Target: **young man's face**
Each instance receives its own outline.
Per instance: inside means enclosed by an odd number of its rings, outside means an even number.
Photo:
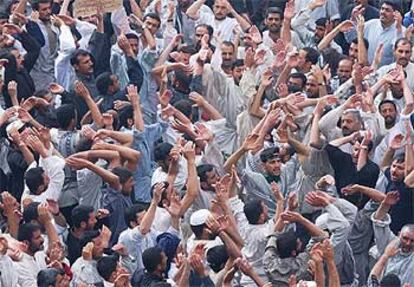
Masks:
[[[406,67],[408,64],[410,60],[411,56],[411,46],[409,43],[405,42],[400,42],[397,46],[394,51],[394,55],[396,60],[396,63],[404,67]]]
[[[380,108],[380,113],[381,115],[384,119],[385,124],[388,126],[390,125],[394,125],[396,120],[397,115],[397,111],[394,105],[390,103],[384,103],[386,104],[382,104]]]
[[[337,72],[338,78],[339,76],[340,83],[343,83],[350,79],[352,75],[352,63],[350,60],[346,59],[339,61]]]
[[[227,16],[228,12],[229,12],[226,6],[224,1],[220,0],[216,0],[213,6],[213,12],[215,16],[215,19],[220,20],[224,20]]]
[[[159,28],[160,24],[160,22],[156,19],[150,17],[146,17],[146,20],[145,18],[144,23],[151,33],[151,34],[155,35],[157,32]]]
[[[232,71],[232,75],[234,80],[237,85],[239,84],[244,72],[244,66],[237,66],[239,67],[234,67]]]
[[[43,21],[49,21],[52,12],[51,7],[51,3],[39,3],[39,7],[38,9],[39,15],[39,19]]]
[[[97,222],[96,216],[94,212],[90,212],[92,213],[89,213],[89,216],[86,227],[86,230],[93,230],[95,226],[95,225]]]
[[[391,166],[390,171],[391,180],[394,182],[401,182],[404,180],[405,174],[405,163],[403,162],[397,162],[396,160],[394,161],[393,161]]]
[[[132,38],[128,38],[128,41],[131,47],[134,54],[134,55],[138,55],[139,47],[138,39]]]
[[[280,32],[282,24],[282,18],[280,14],[276,13],[269,13],[265,20],[265,24],[268,29],[271,33],[276,33]]]
[[[130,177],[122,186],[122,193],[127,196],[131,195],[132,192],[134,187],[134,182],[135,184],[133,177]]]
[[[35,252],[40,251],[44,249],[44,240],[41,233],[40,229],[33,232],[31,241],[29,247],[30,251],[34,254]]]
[[[211,170],[213,171],[207,171],[206,174],[206,181],[204,182],[202,182],[202,188],[206,190],[213,191],[215,190],[214,185],[218,182],[219,178],[219,177],[215,169]]]
[[[282,163],[280,158],[273,158],[263,163],[264,169],[266,173],[272,176],[279,176],[281,172],[281,165]]]
[[[352,61],[357,61],[358,57],[358,46],[357,44],[352,42],[350,45],[349,52],[349,57],[354,60]]]
[[[76,71],[77,72],[84,75],[92,75],[93,73],[93,63],[91,58],[90,55],[81,55],[79,56],[78,57],[78,63],[74,65],[74,67]]]
[[[382,24],[387,26],[392,24],[394,21],[394,11],[393,7],[385,3],[381,5],[380,12],[380,20]]]

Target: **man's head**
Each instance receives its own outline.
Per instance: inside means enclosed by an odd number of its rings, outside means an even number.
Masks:
[[[62,269],[52,268],[47,268],[39,271],[37,275],[37,286],[40,287],[69,287],[70,283],[70,279],[65,273]]]
[[[319,98],[319,84],[317,79],[315,75],[313,74],[309,74],[307,78],[305,91],[308,98]]]
[[[290,231],[284,233],[277,237],[276,244],[279,255],[281,259],[285,259],[291,257],[296,257],[300,252],[302,248],[302,243],[298,236],[296,235],[294,231],[290,230]]]
[[[25,223],[19,226],[18,235],[17,239],[22,243],[24,243],[26,247],[26,250],[25,250],[28,254],[32,255],[38,251],[43,250],[44,246],[44,240],[42,236],[41,229],[39,225],[31,223]]]
[[[362,119],[360,112],[357,110],[349,109],[351,110],[345,110],[342,115],[341,120],[341,125],[342,133],[344,136],[348,136],[354,132],[361,130],[363,128]]]
[[[200,185],[203,190],[214,191],[215,191],[214,185],[218,182],[219,178],[219,176],[214,166],[210,164],[202,164],[198,166],[197,167],[197,174],[200,180]]]
[[[368,5],[368,0],[354,0],[355,5],[360,5],[364,6],[364,7]]]
[[[401,281],[397,275],[393,273],[388,273],[382,277],[379,287],[401,287]]]
[[[97,89],[101,95],[113,95],[119,91],[120,89],[120,83],[118,78],[116,75],[109,72],[105,72],[101,74],[96,78],[96,85]]]
[[[19,72],[20,71],[24,68],[24,58],[22,54],[20,53],[18,49],[11,49],[10,53],[15,57],[16,61],[16,68]],[[10,44],[13,45],[14,43],[14,42]]]
[[[201,47],[201,41],[204,35],[208,34],[209,35],[209,39],[208,42],[210,43],[211,40],[213,36],[214,30],[210,25],[204,24],[200,24],[195,27],[195,45],[198,51]]]
[[[379,105],[379,111],[381,115],[384,118],[384,122],[387,129],[389,129],[395,125],[398,113],[397,110],[396,104],[391,100],[383,100]]]
[[[76,73],[78,73],[86,76],[90,76],[93,74],[94,70],[94,66],[93,59],[88,51],[83,50],[81,49],[77,49],[73,54],[70,60],[70,62],[74,69]]]
[[[287,81],[288,91],[290,93],[302,92],[305,89],[307,80],[306,76],[303,73],[298,72],[290,74]]]
[[[223,41],[220,48],[221,48],[221,53],[222,63],[233,63],[235,56],[235,47],[233,43],[229,41]]]
[[[190,57],[197,52],[193,46],[191,45],[184,44],[184,45],[179,46],[177,50],[179,52],[180,56],[181,62],[187,65],[189,65],[190,61]]]
[[[122,167],[116,167],[112,169],[112,173],[113,173],[118,176],[120,185],[121,185],[121,193],[126,196],[130,196],[132,194],[134,187],[134,182],[133,173],[126,168]]]
[[[352,60],[353,62],[357,62],[358,60],[358,39],[356,38],[354,39],[353,39],[351,43],[349,48],[348,55]],[[368,40],[364,38],[364,45],[366,49],[367,51],[369,47],[369,43]]]
[[[279,33],[281,30],[283,18],[283,12],[280,8],[276,7],[270,7],[267,11],[264,23],[266,27],[269,31],[271,33]]]
[[[383,0],[380,9],[380,20],[382,25],[386,27],[390,26],[391,25],[394,23],[394,12],[398,11],[398,5],[395,1],[387,0]]]
[[[63,130],[72,130],[76,127],[77,119],[77,113],[75,107],[71,104],[62,104],[57,110],[56,108],[57,121],[59,128]]]
[[[39,18],[40,20],[45,22],[50,21],[51,16],[52,12],[52,1],[48,0],[40,0],[36,1],[33,1],[32,6],[33,10],[38,11],[39,13]]]
[[[217,273],[224,269],[224,268],[229,257],[227,250],[225,246],[226,245],[219,245],[211,248],[207,251],[206,258],[210,268],[216,273]]]
[[[399,38],[395,43],[394,48],[394,52],[395,62],[403,67],[406,67],[410,61],[411,56],[412,52],[412,42],[405,38]]]
[[[207,226],[206,223],[207,219],[211,216],[211,212],[209,210],[205,209],[200,209],[196,211],[190,216],[190,227],[195,236],[196,239],[201,240],[212,240],[216,237],[215,236]]]
[[[403,182],[405,177],[405,155],[403,154],[396,156],[393,161],[390,168],[390,175],[391,181],[396,182]]]
[[[86,231],[80,236],[79,241],[80,248],[83,249],[89,242],[93,242],[92,259],[97,260],[102,257],[104,253],[104,249],[107,248],[107,242],[103,238],[100,231],[98,230],[89,230],[87,231]]]
[[[248,200],[245,204],[244,209],[244,213],[249,224],[253,225],[264,224],[268,219],[268,208],[261,199],[252,199],[252,200]]]
[[[223,0],[215,0],[214,3],[213,8],[213,12],[216,20],[224,20],[227,16],[229,12],[225,1]]]
[[[153,36],[154,35],[157,33],[161,23],[161,20],[158,14],[150,12],[150,13],[145,14],[143,18],[144,25],[146,26]]]
[[[118,115],[119,121],[118,126],[119,124],[118,129],[123,128],[127,129],[131,129],[134,124],[133,112],[134,114],[133,107],[130,105],[129,105],[119,110]]]
[[[238,59],[234,61],[232,67],[232,73],[233,79],[236,84],[238,86],[243,75],[245,69],[244,62],[242,59]]]
[[[281,159],[279,153],[279,148],[275,147],[271,147],[271,148],[264,149],[260,154],[260,158],[264,171],[267,175],[274,176],[279,176],[281,171],[281,163],[282,165]]]
[[[410,251],[410,253],[414,251],[414,225],[412,224],[408,224],[403,226],[399,235],[400,243],[400,245],[402,252],[409,253]]]
[[[127,224],[129,228],[133,228],[140,225],[141,222],[146,212],[146,206],[145,206],[141,204],[134,204],[126,209],[124,212],[124,217]]]
[[[341,60],[340,60],[338,64],[337,73],[340,83],[341,84],[342,84],[351,78],[352,74],[352,70],[353,64],[352,60],[349,58],[345,58]]]
[[[39,195],[46,191],[48,187],[50,181],[49,177],[46,174],[42,167],[34,167],[27,170],[25,176],[25,182],[31,194],[38,195]]]
[[[87,230],[93,230],[97,221],[94,209],[92,206],[82,205],[78,205],[72,210],[71,215],[72,223],[72,227],[78,230],[86,231]]]
[[[351,152],[352,159],[354,164],[357,164],[360,152],[363,147],[362,146],[361,141],[362,143],[362,138],[361,138],[352,143],[352,154]],[[373,143],[371,140],[367,145],[368,150],[367,151],[368,153],[371,152],[371,151],[373,147]]]
[[[154,153],[154,159],[157,164],[161,167],[163,171],[167,172],[171,161],[170,153],[173,147],[174,146],[169,143],[165,142],[162,142],[155,146]]]
[[[139,49],[139,38],[136,34],[132,33],[127,33],[125,35],[131,47],[134,54],[134,55],[138,55]]]
[[[118,263],[118,259],[116,256],[112,255],[110,256],[105,256],[98,259],[97,264],[97,270],[99,275],[106,281],[111,283],[115,282],[115,281],[118,276],[120,269],[120,267]]]
[[[144,265],[146,271],[151,274],[155,274],[159,276],[162,276],[165,271],[167,267],[167,257],[163,251],[158,247],[153,247],[146,249],[142,254],[143,265]]]
[[[316,65],[318,61],[320,55],[318,51],[312,48],[308,47],[305,47],[299,51],[299,65],[298,67],[302,73],[308,73],[310,70],[312,65]]]
[[[324,35],[325,37],[326,28],[326,24],[328,20],[327,18],[320,18],[315,21],[315,29],[314,36],[317,42],[318,42],[323,39]]]

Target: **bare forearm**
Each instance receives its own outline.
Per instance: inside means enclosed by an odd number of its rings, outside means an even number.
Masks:
[[[384,194],[377,190],[366,186],[359,185],[357,186],[359,191],[360,192],[368,197],[373,200],[377,202],[382,202],[383,199],[384,201],[385,196]]]
[[[54,242],[58,242],[59,240],[59,238],[55,228],[52,222],[50,221],[44,224],[44,225],[49,241],[49,245]]]
[[[90,163],[87,168],[95,173],[101,177],[103,181],[107,182],[110,186],[114,188],[118,188],[119,184],[119,178],[115,174],[110,171],[100,167],[92,163]]]
[[[134,116],[134,124],[136,129],[140,131],[143,131],[145,127],[141,109],[139,102],[137,103],[135,103],[131,106],[133,106]]]
[[[339,147],[345,144],[350,142],[352,140],[352,136],[344,136],[346,137],[342,137],[331,141],[330,143],[332,146]]]
[[[221,231],[219,234],[220,239],[221,239],[226,247],[226,249],[229,255],[235,259],[242,256],[241,252],[239,248],[231,238],[225,231]]]
[[[28,165],[29,165],[35,160],[33,155],[31,151],[29,149],[25,144],[19,144],[19,149],[22,153],[24,159],[27,164]]]
[[[157,204],[154,200],[152,200],[149,208],[145,214],[143,218],[139,227],[140,230],[143,235],[148,233],[149,232],[155,217],[155,215]]]
[[[317,149],[321,149],[322,147],[322,141],[320,135],[319,123],[320,119],[321,118],[319,114],[314,114],[313,116],[311,128],[310,137],[310,143],[309,141],[310,146]]]
[[[323,50],[330,46],[330,44],[339,32],[339,30],[338,26],[335,28],[322,39],[318,45],[318,50],[322,51]]]
[[[223,117],[218,110],[209,103],[206,100],[202,107],[203,109],[208,115],[211,120],[215,120],[222,119]]]
[[[365,149],[360,149],[360,152],[358,157],[357,166],[357,170],[359,171],[366,165],[368,158],[368,151]]]
[[[340,281],[339,276],[334,260],[331,260],[327,261],[327,262],[329,278],[329,286],[332,287],[340,287]]]
[[[59,15],[67,15],[68,9],[68,8],[70,1],[66,0],[64,0],[62,4],[61,8],[59,12]]]
[[[367,51],[365,46],[364,37],[363,33],[359,33],[359,31],[357,36],[358,40],[358,45],[357,43],[358,51],[358,63],[365,66],[366,65],[368,64],[368,60]]]
[[[123,132],[113,131],[109,131],[109,137],[110,137],[115,140],[121,143],[122,144],[131,144],[133,140],[133,136],[131,134]]]
[[[319,263],[315,262],[316,268],[314,276],[314,281],[315,279],[316,285],[318,287],[324,287],[325,285],[325,276],[323,267],[323,263],[321,262]]]
[[[405,149],[405,176],[407,176],[414,168],[414,156],[413,145],[411,144],[406,144]]]
[[[388,261],[388,257],[386,255],[382,255],[376,263],[372,269],[370,275],[373,275],[377,277],[378,278],[380,278],[387,262]]]
[[[200,9],[205,2],[205,0],[197,0],[187,9],[186,13],[188,17],[194,20],[198,19],[198,11],[200,11]]]
[[[297,140],[292,136],[291,132],[288,132],[288,143],[294,148],[297,153],[302,155],[307,156],[309,153],[309,149],[306,145],[301,142]]]
[[[92,118],[94,122],[98,127],[102,127],[103,125],[103,117],[98,107],[92,98],[93,97],[87,97],[85,100],[86,103],[91,113]]]
[[[394,156],[395,152],[395,150],[390,148],[388,148],[385,153],[380,166],[382,170],[389,166],[390,166]]]
[[[147,42],[148,46],[150,50],[155,50],[156,48],[156,43],[154,37],[151,33],[148,28],[144,28],[143,31],[144,36]]]
[[[252,104],[250,105],[249,112],[251,115],[259,118],[263,118],[265,114],[261,106],[262,100],[263,94],[264,96],[265,89],[266,88],[261,85],[260,85],[254,97]]]
[[[240,148],[228,158],[223,167],[223,168],[227,173],[231,173],[232,167],[236,165],[240,158],[244,155],[246,151],[242,148]]]
[[[283,40],[285,44],[287,44],[291,43],[291,23],[290,19],[284,19],[281,30],[281,39]]]
[[[376,211],[374,215],[374,219],[379,220],[383,220],[383,219],[389,211],[391,207],[383,202],[381,202],[380,206],[377,211]]]

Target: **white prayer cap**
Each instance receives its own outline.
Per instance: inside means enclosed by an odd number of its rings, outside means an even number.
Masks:
[[[7,125],[6,130],[7,135],[10,140],[12,140],[10,134],[13,129],[15,129],[19,130],[23,127],[25,123],[23,122],[19,119],[16,120]]]
[[[201,209],[196,211],[191,215],[190,220],[190,225],[192,226],[196,226],[200,225],[205,224],[205,223],[207,219],[211,214],[209,210],[205,209]]]

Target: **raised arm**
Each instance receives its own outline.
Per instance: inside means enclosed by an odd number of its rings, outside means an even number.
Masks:
[[[181,202],[182,204],[180,211],[180,216],[184,215],[184,214],[192,204],[199,193],[199,191],[195,161],[195,155],[194,144],[189,141],[184,147],[184,156],[186,157],[188,168],[187,191],[184,197]]]
[[[364,37],[364,33],[365,21],[363,16],[359,15],[357,19],[357,37],[358,45],[357,43],[358,51],[358,63],[361,65],[365,66],[369,64],[368,61],[367,49],[365,45]]]
[[[139,98],[137,87],[133,85],[129,85],[127,88],[127,92],[133,108],[134,119],[134,123],[135,127],[137,130],[142,132],[144,129],[144,122],[141,109],[140,102],[140,96]]]
[[[206,0],[197,0],[187,9],[186,14],[188,17],[194,20],[198,20],[199,18],[199,12],[201,7],[205,4]]]
[[[320,99],[317,104],[313,112],[312,124],[311,125],[310,138],[309,145],[314,148],[319,150],[322,149],[323,143],[320,134],[319,126],[319,122],[322,116],[325,107],[327,103],[322,99]]]
[[[229,0],[224,0],[225,2],[226,7],[229,13],[230,14],[236,19],[238,23],[241,27],[243,31],[246,31],[252,26],[250,22],[245,18],[239,14],[237,12],[228,1]]]
[[[91,115],[94,122],[98,127],[102,127],[103,125],[103,117],[99,109],[85,85],[81,82],[76,80],[75,85],[75,90],[76,94],[82,98],[85,102],[91,112]]]
[[[154,188],[153,197],[151,201],[150,205],[141,222],[139,226],[138,227],[142,235],[143,235],[147,234],[150,230],[155,217],[155,214],[157,206],[160,202],[162,193],[165,188],[163,183],[157,183]]]
[[[368,130],[363,139],[360,146],[360,149],[357,162],[357,170],[360,171],[366,164],[368,160],[369,149],[368,146],[371,142],[372,144],[372,132]]]
[[[333,30],[326,35],[324,37],[319,43],[318,46],[318,50],[322,51],[330,46],[331,43],[337,35],[341,32],[346,32],[353,28],[353,22],[349,20],[342,22],[335,27]]]
[[[137,168],[138,161],[140,157],[140,152],[128,147],[120,145],[106,143],[102,142],[103,143],[96,143],[93,147],[93,149],[100,150],[107,150],[114,151],[118,152],[121,158],[122,159],[126,161],[125,164],[126,168],[132,172],[135,172]]]

